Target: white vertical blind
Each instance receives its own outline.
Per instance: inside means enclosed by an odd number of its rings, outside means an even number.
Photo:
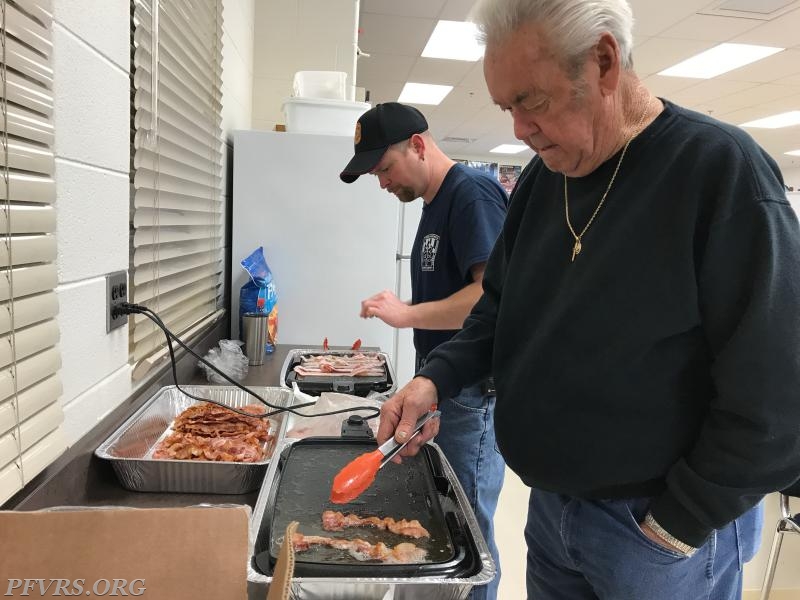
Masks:
[[[179,335],[216,311],[220,303],[223,258],[222,133],[221,128],[222,0],[133,0],[132,71],[133,93],[132,122],[133,170],[132,251],[132,300],[155,311],[172,331]],[[131,335],[133,360],[137,361],[164,347],[164,334],[147,318],[136,314]]]
[[[54,289],[57,284],[55,232],[56,228],[52,113],[53,109],[51,54],[52,20],[50,0],[0,0],[2,19],[0,58],[0,92],[2,148],[0,154],[2,177],[0,184],[0,265],[3,275],[0,279],[0,503],[4,502],[64,451],[66,442],[60,427],[64,417],[59,400],[62,390],[58,373],[61,363],[58,347],[59,329],[56,321],[58,305]]]

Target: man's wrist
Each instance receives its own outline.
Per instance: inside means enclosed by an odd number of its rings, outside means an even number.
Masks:
[[[696,553],[697,548],[679,540],[667,531],[658,523],[650,512],[645,515],[644,524],[653,531],[657,537],[688,557],[689,557]]]

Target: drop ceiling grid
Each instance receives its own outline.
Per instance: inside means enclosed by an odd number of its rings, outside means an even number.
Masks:
[[[631,0],[636,23],[634,59],[636,71],[654,93],[735,124],[787,110],[800,110],[800,8],[789,11],[772,21],[704,14],[716,9],[721,0],[671,0],[667,2]],[[420,54],[438,19],[463,20],[475,0],[362,0],[360,48],[373,56],[359,59],[358,84],[370,90],[372,103],[397,100],[405,81],[453,85],[454,89],[439,107],[419,106],[430,120],[432,132],[439,138],[447,136],[477,138],[473,143],[460,146],[459,152],[478,153],[499,143],[514,143],[512,123],[508,115],[491,116],[496,108],[492,105],[483,81],[482,60],[475,63],[422,58]],[[710,80],[658,77],[658,72],[721,42],[752,43],[785,47],[789,50]],[[796,127],[779,134],[748,130],[781,163],[789,164],[792,158],[783,155],[800,135]]]

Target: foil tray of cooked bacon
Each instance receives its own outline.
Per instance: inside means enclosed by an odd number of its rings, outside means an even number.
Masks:
[[[243,415],[204,400],[210,400],[256,415],[272,410],[262,405],[244,391],[232,386],[182,386],[180,390],[173,386],[163,387],[94,451],[97,456],[110,462],[123,487],[136,491],[233,494],[243,494],[258,488],[262,482],[275,447],[284,437],[287,424],[286,413],[279,413],[267,418]],[[293,394],[282,387],[262,387],[252,389],[271,404],[281,407],[290,407],[293,401]],[[182,389],[198,399],[183,394]]]
[[[254,463],[263,460],[267,451],[269,442],[275,438],[270,432],[272,424],[269,419],[243,415],[216,404],[202,402],[189,407],[180,413],[174,420],[168,433],[155,447],[152,453],[154,459],[202,460]],[[240,410],[256,415],[264,413],[264,407],[260,405],[246,405]]]

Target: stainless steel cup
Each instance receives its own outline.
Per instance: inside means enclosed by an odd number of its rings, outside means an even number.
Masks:
[[[249,365],[257,366],[263,364],[264,360],[265,350],[268,339],[268,315],[264,313],[245,313],[242,317],[242,335],[244,343],[245,354],[248,358]]]

